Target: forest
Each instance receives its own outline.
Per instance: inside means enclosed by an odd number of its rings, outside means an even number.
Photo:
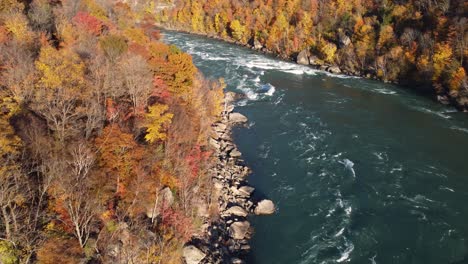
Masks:
[[[222,80],[206,80],[193,65],[191,56],[172,46],[160,43],[160,32],[154,29],[154,7],[147,3],[132,5],[117,1],[97,0],[0,0],[0,164],[0,264],[27,263],[181,263],[181,247],[198,230],[204,218],[208,218],[216,213],[211,205],[211,183],[206,171],[211,161],[211,153],[207,143],[212,124],[220,114],[224,85]]]
[[[297,54],[304,50],[311,54],[310,64],[315,65],[331,64],[339,66],[343,72],[353,75],[372,77],[388,82],[397,82],[438,98],[443,103],[456,105],[461,110],[468,110],[468,85],[466,75],[468,68],[468,2],[461,0],[352,0],[348,1],[340,0],[232,0],[180,0],[164,1],[170,7],[157,11],[155,18],[161,26],[219,37],[245,45],[256,46],[285,58],[296,58]]]

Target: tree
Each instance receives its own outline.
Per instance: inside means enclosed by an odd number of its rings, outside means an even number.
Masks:
[[[242,41],[244,38],[245,32],[246,30],[244,26],[236,19],[237,20],[233,20],[230,24],[230,29],[232,33],[233,38],[238,41]]]
[[[27,18],[23,14],[19,13],[12,13],[8,14],[4,23],[5,23],[5,27],[7,31],[11,33],[20,43],[29,43],[32,39],[32,34],[29,29],[28,22]]]
[[[124,83],[127,91],[131,98],[133,104],[133,108],[134,114],[141,113],[146,106],[147,101],[151,93],[152,87],[152,74],[147,64],[145,59],[138,55],[131,55],[127,57],[124,57],[120,66],[121,71],[124,78]]]
[[[111,62],[114,62],[118,57],[126,52],[128,48],[126,41],[122,36],[116,35],[107,35],[105,36],[100,38],[99,42],[100,46],[104,53]]]
[[[93,16],[85,12],[78,12],[74,18],[72,20],[75,25],[77,25],[77,27],[82,29],[98,37],[101,33],[103,28],[103,24],[100,20]]]
[[[452,54],[452,50],[448,43],[442,44],[438,43],[435,48],[435,52],[433,56],[433,66],[434,70],[433,77],[432,77],[434,82],[438,82],[439,79],[445,69],[450,62],[450,61]]]
[[[60,141],[64,141],[67,137],[76,133],[78,121],[86,115],[82,103],[86,95],[84,72],[85,68],[84,64],[74,52],[68,49],[57,50],[48,45],[41,49],[39,58],[36,62],[36,68],[39,73],[39,79],[35,93],[34,110],[46,119],[49,126],[56,134]]]
[[[34,29],[41,31],[48,32],[52,32],[54,23],[54,19],[52,11],[52,7],[47,0],[34,0],[30,5],[30,10],[29,8],[28,16]]]
[[[148,115],[147,113],[146,118],[147,133],[145,136],[146,141],[153,143],[160,140],[166,140],[167,134],[163,132],[163,129],[168,126],[171,122],[173,114],[167,113],[168,105],[156,104],[149,107]]]

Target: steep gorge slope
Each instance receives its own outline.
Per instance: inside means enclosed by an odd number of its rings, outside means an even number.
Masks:
[[[211,162],[210,149],[207,144],[212,123],[220,117],[223,88],[222,82],[205,80],[193,65],[191,56],[159,41],[159,32],[153,29],[154,21],[145,19],[146,12],[120,2],[94,0],[30,1],[0,0],[0,263],[180,263],[183,246],[206,219],[216,214],[211,205],[211,178],[205,173]]]
[[[447,1],[420,1],[412,0],[400,1],[392,0],[380,1],[374,0],[332,1],[310,0],[257,0],[251,1],[205,0],[201,1],[189,0],[178,0],[174,1],[160,1],[163,8],[156,9],[156,20],[166,27],[219,37],[280,55],[281,57],[295,59],[302,50],[307,56],[301,63],[316,65],[338,65],[343,73],[377,78],[384,81],[397,82],[431,95],[442,103],[455,105],[461,110],[468,110],[468,86],[466,77],[468,50],[468,26],[467,22],[468,4],[463,0]]]

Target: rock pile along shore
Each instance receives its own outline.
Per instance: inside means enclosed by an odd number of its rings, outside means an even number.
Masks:
[[[213,135],[210,139],[210,144],[214,151],[215,162],[210,171],[213,181],[214,197],[218,203],[219,219],[209,222],[204,233],[198,237],[193,238],[184,248],[183,253],[184,260],[186,264],[226,263],[239,264],[246,263],[243,259],[250,249],[249,240],[253,232],[251,225],[247,220],[248,216],[253,214],[260,215],[266,215],[275,213],[275,206],[271,200],[255,200],[252,195],[256,189],[248,184],[246,178],[250,173],[250,169],[244,165],[241,153],[233,142],[231,134],[233,126],[246,124],[248,120],[243,114],[233,112],[233,101],[237,98],[234,93],[228,92],[225,96],[225,106],[221,120],[213,125]]]

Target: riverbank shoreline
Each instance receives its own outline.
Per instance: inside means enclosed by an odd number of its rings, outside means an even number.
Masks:
[[[392,81],[380,79],[377,75],[368,71],[358,72],[351,72],[341,69],[339,65],[333,64],[321,63],[316,56],[305,50],[299,53],[296,57],[292,56],[283,56],[265,48],[259,43],[255,41],[249,41],[249,43],[242,43],[229,38],[224,38],[214,34],[194,32],[178,27],[170,26],[159,24],[155,24],[156,27],[162,30],[185,33],[217,40],[228,43],[247,48],[265,55],[274,56],[276,59],[301,65],[317,70],[330,73],[330,74],[362,78],[400,86],[403,88],[410,88],[409,86],[396,81]],[[429,98],[434,101],[446,106],[452,106],[461,112],[468,112],[468,90],[465,92],[467,96],[454,97],[449,94],[439,94],[423,92],[417,88],[411,88],[414,92],[422,96]]]
[[[254,232],[247,218],[251,215],[267,215],[275,213],[275,206],[271,200],[257,200],[253,198],[255,188],[249,185],[246,177],[252,172],[245,164],[241,153],[237,148],[232,138],[232,130],[233,126],[245,125],[248,121],[247,117],[235,112],[233,103],[236,99],[236,93],[226,92],[224,102],[224,108],[220,120],[212,125],[212,135],[208,143],[213,150],[214,164],[209,171],[213,185],[213,201],[217,202],[217,215],[216,219],[205,224],[203,232],[196,236],[184,247],[183,252],[184,259],[187,264],[224,263],[240,264],[245,263],[244,259],[250,248],[249,241]]]

